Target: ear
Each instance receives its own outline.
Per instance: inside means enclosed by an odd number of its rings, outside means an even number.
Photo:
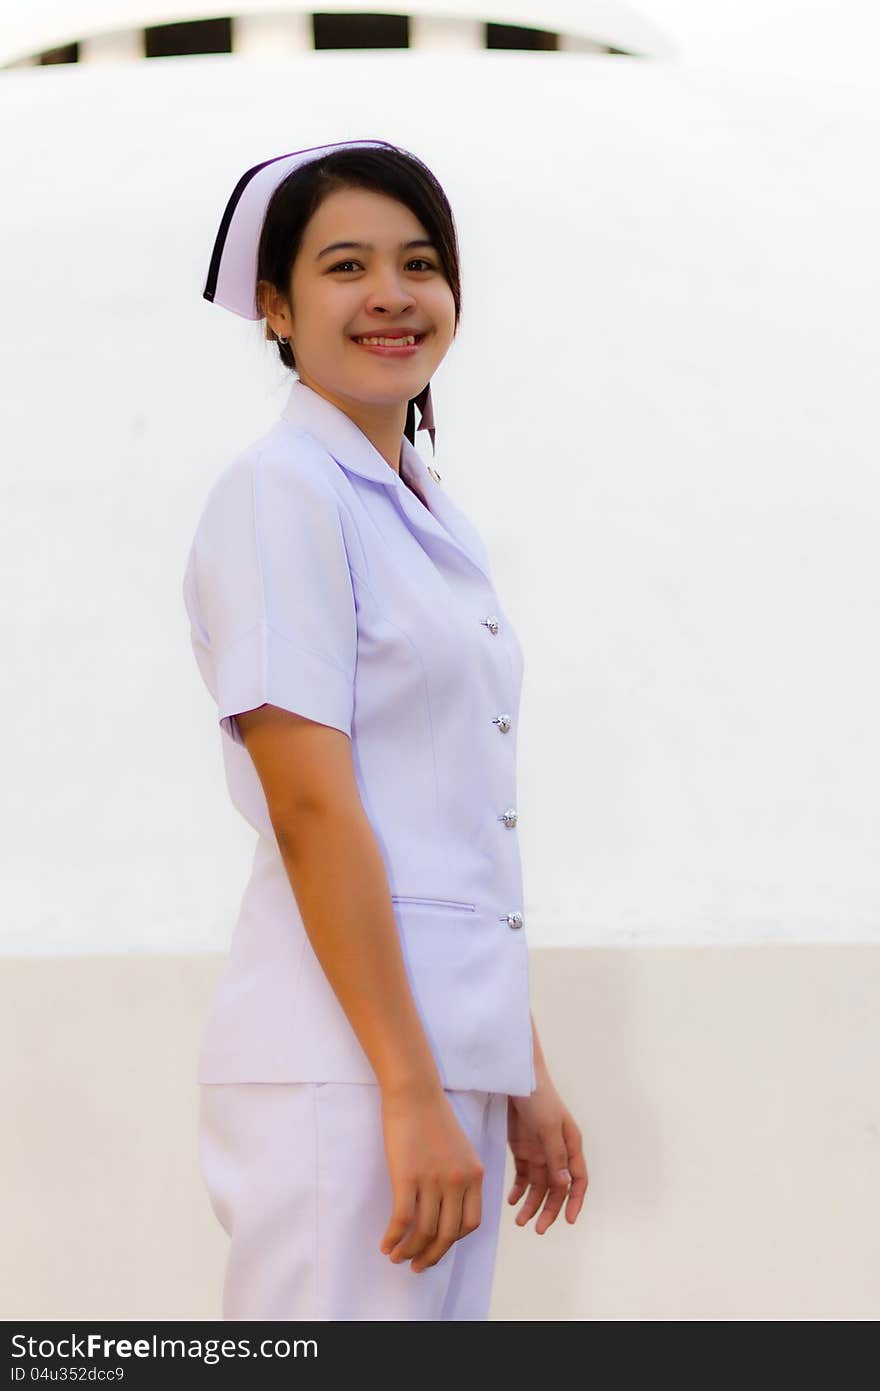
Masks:
[[[282,297],[271,283],[265,280],[259,280],[256,289],[256,296],[257,304],[266,320],[265,335],[267,339],[272,340],[275,330],[271,322],[272,318],[279,318],[286,308]],[[278,332],[283,332],[283,325],[279,323]]]

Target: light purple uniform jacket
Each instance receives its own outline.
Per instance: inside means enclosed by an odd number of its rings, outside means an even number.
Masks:
[[[516,807],[516,754],[523,655],[495,591],[483,542],[404,436],[402,469],[429,504],[420,501],[346,414],[297,379],[278,422],[220,472],[208,494],[190,549],[182,587],[197,664],[217,708],[228,788],[235,806],[258,833],[251,876],[244,891],[232,943],[209,1013],[198,1065],[199,1082],[376,1082],[375,1073],[311,946],[274,834],[262,785],[235,723],[236,714],[269,702],[349,734],[359,794],[381,850],[410,984],[444,1087],[528,1094],[536,1086],[530,1014],[529,968]]]

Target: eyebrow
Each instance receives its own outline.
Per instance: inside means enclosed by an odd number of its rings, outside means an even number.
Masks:
[[[315,259],[319,260],[328,253],[338,250],[351,248],[370,251],[376,249],[370,244],[352,241],[338,241],[329,245],[319,252]],[[416,239],[401,243],[400,250],[404,250],[417,247],[431,247],[436,249],[434,243],[429,239]]]

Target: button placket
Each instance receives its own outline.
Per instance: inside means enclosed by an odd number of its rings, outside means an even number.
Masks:
[[[510,929],[521,929],[524,924],[524,916],[520,911],[516,910],[499,916],[499,921],[506,922]],[[509,829],[514,828],[517,824],[518,817],[517,808],[510,806],[496,819]],[[508,733],[512,726],[511,714],[503,712],[493,718],[492,722],[497,725],[500,732]],[[497,636],[500,631],[500,623],[496,615],[490,614],[480,620],[492,636]]]

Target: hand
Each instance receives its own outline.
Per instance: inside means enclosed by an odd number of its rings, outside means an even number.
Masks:
[[[589,1180],[582,1148],[582,1135],[571,1114],[563,1103],[545,1069],[537,1072],[537,1089],[527,1097],[508,1096],[508,1140],[515,1160],[516,1178],[508,1196],[508,1204],[516,1204],[530,1184],[530,1191],[516,1218],[517,1225],[525,1226],[547,1197],[535,1227],[536,1234],[542,1235],[557,1217],[567,1193],[566,1220],[572,1225],[581,1211]]]
[[[427,1094],[382,1094],[382,1110],[384,1141],[393,1192],[393,1212],[379,1249],[395,1263],[413,1257],[411,1268],[415,1274],[437,1263],[456,1240],[475,1230],[481,1222],[483,1163],[463,1130],[442,1088]]]

